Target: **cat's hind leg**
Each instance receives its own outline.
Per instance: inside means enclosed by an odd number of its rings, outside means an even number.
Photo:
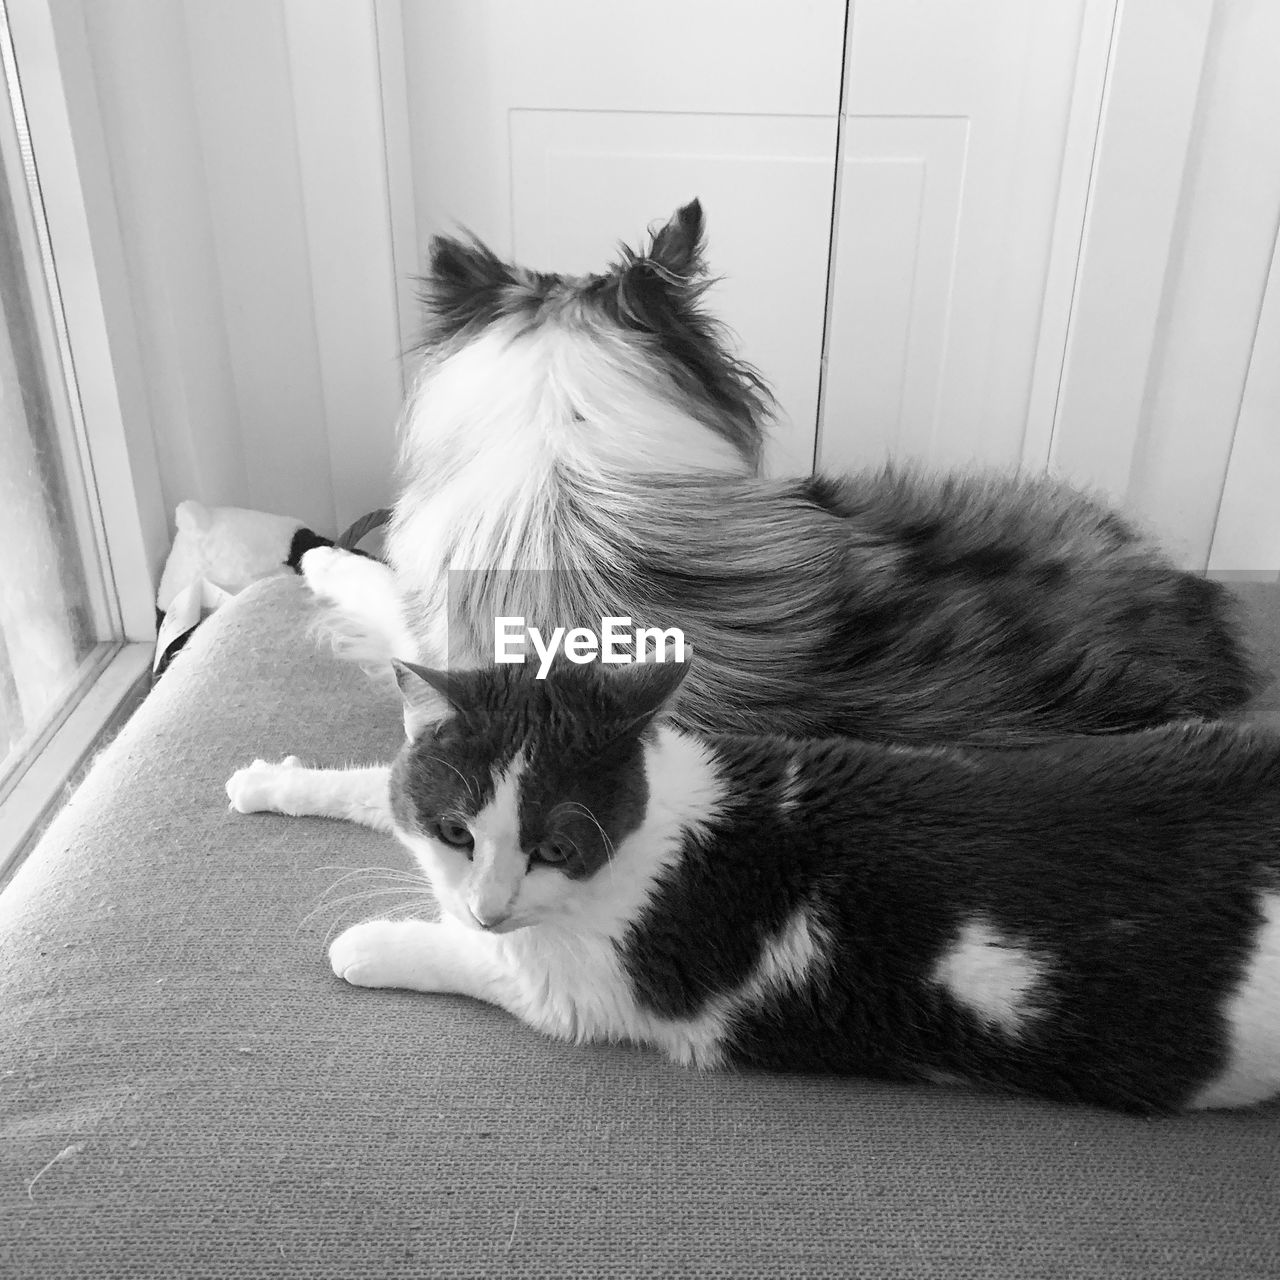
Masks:
[[[272,812],[294,816],[318,816],[354,822],[384,832],[392,831],[389,795],[389,767],[384,765],[342,770],[307,768],[293,755],[278,763],[270,763],[260,759],[234,773],[225,786],[231,809],[241,813]]]

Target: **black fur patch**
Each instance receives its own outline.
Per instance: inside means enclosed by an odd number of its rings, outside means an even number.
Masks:
[[[464,239],[436,235],[431,241],[429,250],[430,272],[423,282],[422,298],[430,320],[430,328],[425,342],[436,342],[456,336],[468,330],[482,328],[509,311],[504,302],[518,282],[515,272],[474,236]]]
[[[299,527],[292,537],[288,553],[284,563],[296,573],[301,573],[300,561],[303,555],[308,551],[318,547],[334,546],[333,540],[318,534],[308,528]]]

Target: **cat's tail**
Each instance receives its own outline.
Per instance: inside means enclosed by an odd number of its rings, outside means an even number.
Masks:
[[[319,604],[308,628],[316,642],[329,646],[339,657],[360,665],[370,677],[380,682],[393,680],[391,660],[417,661],[417,647],[405,623],[392,570],[382,562],[332,547],[316,547],[301,557],[300,572]]]
[[[394,679],[392,658],[404,659],[386,634],[369,625],[369,620],[354,616],[333,603],[319,602],[307,627],[309,637],[317,647],[327,648],[340,658],[358,665],[371,680],[379,684],[392,684]]]

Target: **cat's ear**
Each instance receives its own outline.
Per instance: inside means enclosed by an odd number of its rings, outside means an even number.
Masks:
[[[450,335],[476,323],[489,323],[501,310],[501,299],[508,288],[517,283],[511,268],[477,238],[441,236],[431,239],[429,250],[430,272],[420,281],[421,297],[431,322],[438,331]]]
[[[704,266],[703,262],[704,218],[700,201],[696,198],[677,210],[666,224],[652,236],[647,258],[664,272],[682,281],[687,281],[702,273]]]
[[[680,689],[692,666],[692,661],[655,660],[635,663],[620,669],[621,718],[627,732],[638,732],[657,719],[665,717],[674,712]]]
[[[392,663],[404,703],[404,720],[407,739],[413,741],[426,728],[440,724],[452,716],[455,710],[454,693],[447,673],[394,659]]]
[[[624,247],[622,262],[616,269],[616,306],[619,319],[628,326],[659,334],[680,332],[686,310],[695,306],[707,283],[703,258],[703,217],[700,203],[696,199],[677,211],[668,222],[652,235],[647,250],[641,253]]]

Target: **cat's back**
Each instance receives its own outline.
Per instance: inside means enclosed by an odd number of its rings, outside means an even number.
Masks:
[[[899,747],[844,739],[794,741],[778,738],[722,737],[708,740],[723,798],[704,830],[708,855],[682,876],[670,896],[691,919],[712,912],[748,934],[778,922],[794,904],[821,898],[828,913],[886,939],[955,931],[965,919],[986,915],[1092,928],[1110,912],[1229,913],[1232,894],[1240,901],[1269,887],[1280,890],[1280,735],[1245,725],[1186,723],[1134,735],[1074,739],[1020,748]]]
[[[1240,726],[1193,724],[1119,738],[1072,741],[1019,750],[913,749],[836,740],[800,743],[721,739],[714,748],[730,786],[719,823],[695,859],[700,871],[667,886],[676,912],[684,914],[689,969],[706,972],[701,955],[741,954],[721,989],[747,993],[731,1030],[735,1056],[771,1066],[930,1078],[953,1076],[1051,1096],[1144,1110],[1221,1104],[1267,1096],[1280,1063],[1259,1074],[1250,1066],[1253,1042],[1280,1050],[1280,1010],[1257,1005],[1280,971],[1280,737]]]
[[[909,470],[844,475],[818,475],[795,480],[658,476],[618,526],[631,532],[636,611],[679,622],[704,660],[685,708],[689,724],[702,728],[780,728],[785,732],[855,734],[884,741],[1004,741],[1141,728],[1186,716],[1220,717],[1245,703],[1256,682],[1237,633],[1232,599],[1222,584],[1179,570],[1119,514],[1055,481],[980,473],[934,477]]]

